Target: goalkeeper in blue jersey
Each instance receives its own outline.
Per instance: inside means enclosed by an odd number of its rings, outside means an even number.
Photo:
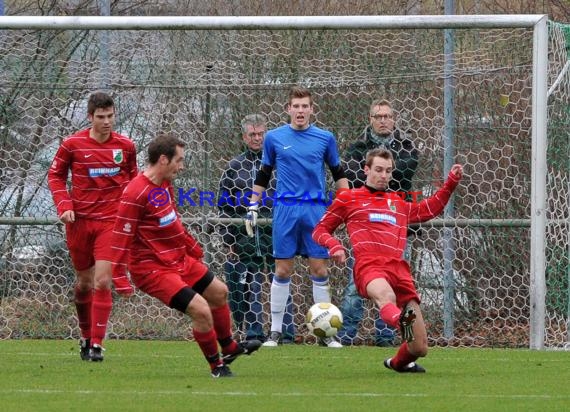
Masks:
[[[257,172],[246,220],[246,227],[249,233],[253,234],[252,228],[256,225],[258,206],[263,203],[263,193],[267,186],[275,168],[277,185],[273,211],[273,253],[276,262],[275,275],[272,282],[270,296],[271,318],[271,334],[263,346],[277,346],[280,342],[284,314],[287,300],[290,294],[290,278],[293,272],[295,256],[300,255],[308,259],[314,302],[331,302],[327,263],[329,256],[327,249],[316,244],[312,238],[313,229],[325,212],[329,197],[326,192],[326,178],[325,163],[330,170],[337,189],[348,188],[348,182],[342,168],[335,137],[331,132],[321,129],[309,123],[313,112],[313,103],[310,91],[301,87],[295,86],[290,89],[287,110],[290,117],[290,123],[267,132],[263,148],[263,155],[260,170]],[[332,338],[323,338],[320,343],[329,347],[338,348],[343,346]]]

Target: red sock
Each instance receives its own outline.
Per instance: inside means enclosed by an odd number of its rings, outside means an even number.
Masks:
[[[217,308],[212,308],[211,310],[213,318],[214,326],[223,354],[232,353],[238,350],[238,345],[232,337],[230,311],[227,302],[224,306]]]
[[[92,317],[91,336],[91,345],[96,344],[101,345],[106,333],[107,325],[112,308],[112,294],[110,289],[95,289],[93,296],[92,310],[91,319]]]
[[[219,355],[218,348],[217,338],[215,330],[213,328],[206,332],[200,332],[193,328],[193,335],[201,350],[209,364],[211,369],[212,369],[223,364],[223,362]]]
[[[74,291],[74,301],[76,309],[78,320],[79,327],[81,332],[81,337],[88,339],[91,337],[91,311],[93,295],[93,291],[89,290],[84,292],[80,290],[78,286],[75,286]]]
[[[390,362],[393,369],[400,370],[408,364],[418,359],[418,357],[413,355],[409,352],[407,342],[404,342],[400,347],[395,357],[392,358]]]
[[[381,308],[379,312],[380,316],[387,324],[393,328],[399,328],[399,319],[401,314],[401,310],[393,303],[388,303]]]

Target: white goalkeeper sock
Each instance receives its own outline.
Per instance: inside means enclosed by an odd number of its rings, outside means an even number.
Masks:
[[[271,286],[270,297],[271,319],[271,331],[276,331],[281,333],[282,329],[284,314],[288,298],[290,294],[290,278],[285,279],[281,279],[274,275]]]
[[[314,303],[331,302],[330,289],[329,284],[329,280],[328,276],[324,278],[317,278],[313,276],[309,276],[312,282],[312,287],[313,293]]]

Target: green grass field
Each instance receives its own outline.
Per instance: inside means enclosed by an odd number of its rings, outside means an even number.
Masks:
[[[262,348],[252,356],[240,358],[232,364],[233,378],[213,379],[195,342],[125,341],[107,341],[104,363],[82,362],[79,358],[75,341],[0,340],[0,410],[5,411],[45,411],[80,410],[115,411],[344,411],[412,410],[433,411],[570,411],[570,353],[496,349],[431,349],[428,357],[420,362],[427,370],[427,374],[398,374],[384,368],[381,360],[392,355],[393,349],[369,347],[352,347],[333,349],[304,345],[288,345],[275,348]]]

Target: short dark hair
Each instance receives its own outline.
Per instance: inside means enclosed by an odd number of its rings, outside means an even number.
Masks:
[[[369,167],[370,168],[372,164],[375,157],[379,157],[384,159],[387,160],[391,160],[393,168],[395,165],[394,159],[392,153],[388,150],[384,148],[377,148],[371,150],[367,152],[366,157],[365,165]]]
[[[297,98],[302,98],[309,97],[310,102],[311,106],[313,104],[311,92],[307,89],[300,86],[292,86],[289,92],[289,98],[288,103],[291,104],[292,99]]]
[[[103,92],[98,91],[91,94],[88,100],[87,111],[89,115],[93,115],[96,109],[105,109],[110,107],[114,107],[114,101],[112,97],[108,94]]]
[[[174,156],[176,152],[176,147],[184,148],[187,144],[177,137],[167,133],[160,133],[150,142],[147,150],[148,156],[148,161],[151,166],[157,163],[161,155],[165,155],[170,162]]]

